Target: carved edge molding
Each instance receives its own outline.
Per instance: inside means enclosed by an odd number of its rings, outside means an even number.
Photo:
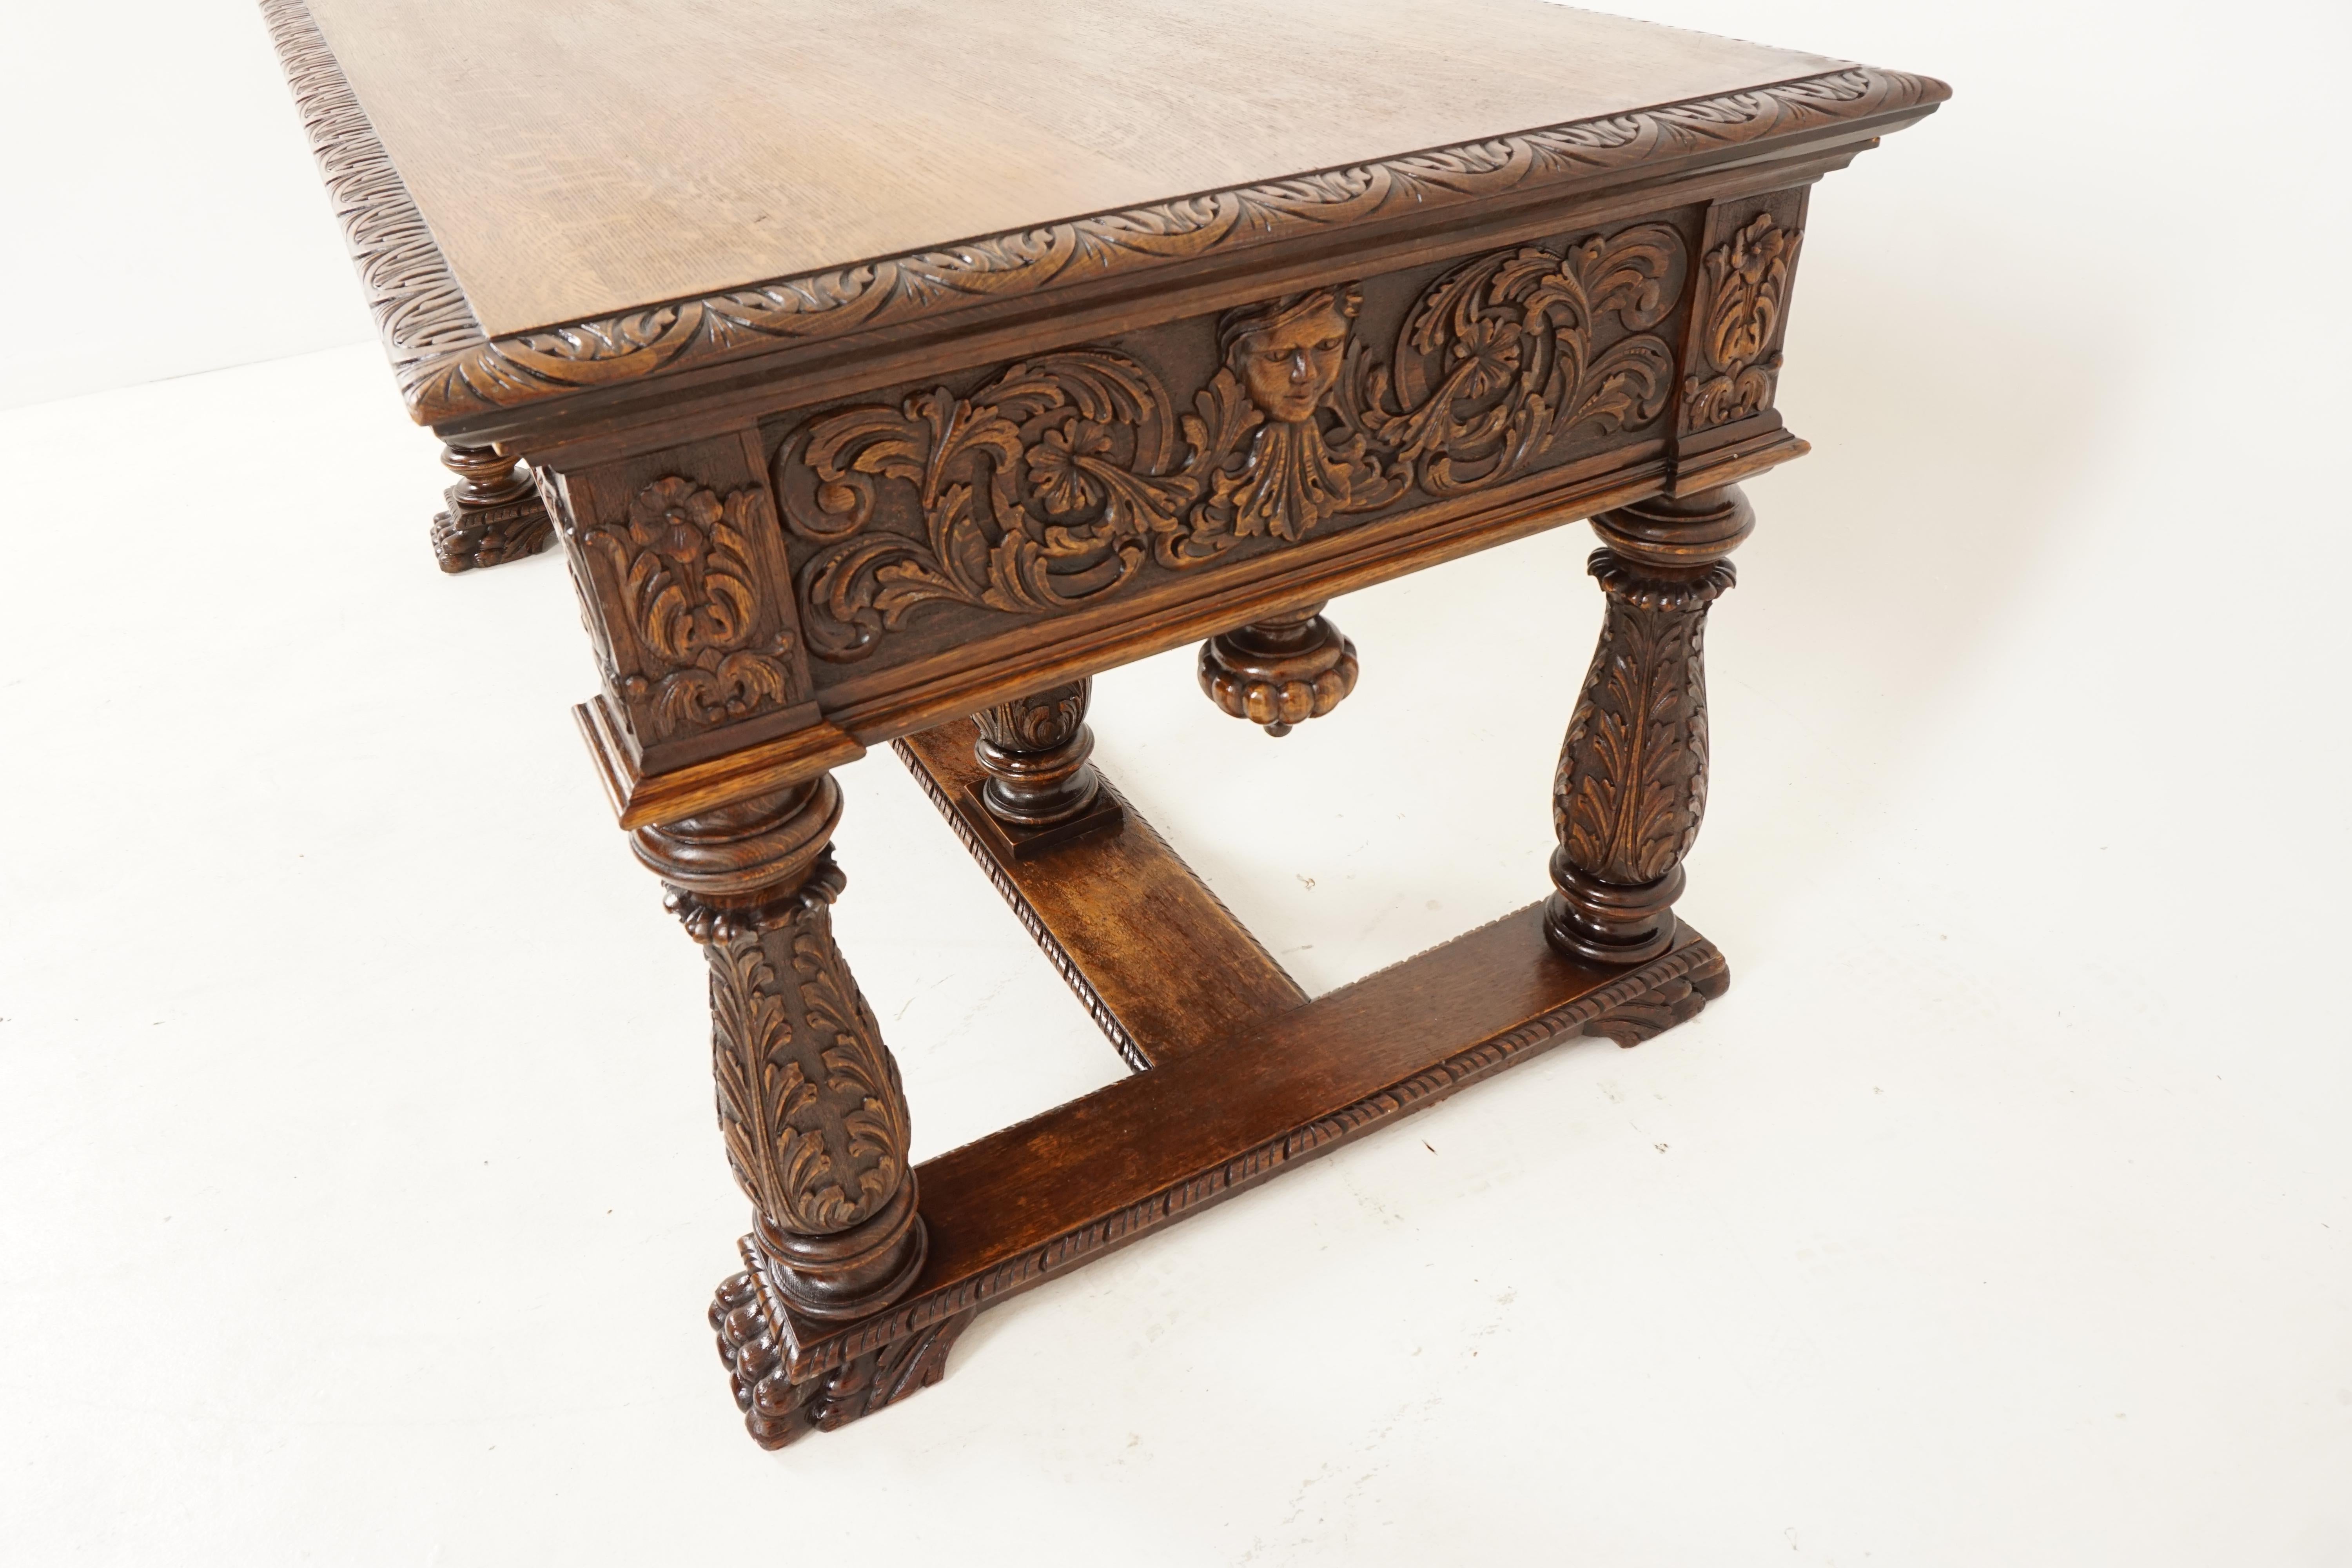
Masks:
[[[324,38],[301,0],[260,0],[260,7],[376,323],[414,416],[425,423],[415,389],[433,363],[480,352],[487,341],[472,310]]]
[[[977,836],[904,738],[890,742],[903,764],[1002,897],[1132,1072],[1149,1071],[1151,1064],[1142,1050],[1034,911],[988,847]]]
[[[1313,1155],[1363,1129],[1411,1111],[1495,1072],[1570,1035],[1584,1034],[1633,1045],[1691,1017],[1727,988],[1728,972],[1721,952],[1712,942],[1694,935],[1693,940],[1605,985],[1342,1109],[1237,1155],[1215,1170],[1162,1191],[1020,1255],[954,1288],[877,1315],[838,1337],[815,1344],[791,1373],[803,1383],[936,1323],[978,1309],[1263,1179],[1286,1163]]]
[[[1877,115],[1935,106],[1951,94],[1937,79],[1857,66],[1822,75],[1037,226],[492,340],[485,334],[319,29],[299,0],[261,0],[261,5],[413,418],[430,426],[785,343],[817,342],[875,328],[947,317],[974,307],[1277,242],[1327,228],[1407,212],[1426,212],[1635,167],[1648,162],[1701,155]]]

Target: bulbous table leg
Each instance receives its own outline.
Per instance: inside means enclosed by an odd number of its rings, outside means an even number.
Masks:
[[[1270,736],[1280,737],[1308,719],[1327,715],[1353,689],[1360,670],[1355,647],[1332,622],[1320,615],[1320,602],[1215,636],[1202,646],[1198,668],[1202,689],[1225,713],[1261,725]]]
[[[1736,579],[1727,557],[1753,527],[1753,511],[1736,487],[1723,487],[1678,500],[1662,497],[1601,514],[1591,521],[1603,546],[1591,557],[1590,569],[1608,596],[1599,644],[1566,737],[1555,778],[1552,806],[1559,842],[1549,868],[1555,890],[1546,906],[1546,933],[1559,951],[1587,961],[1623,965],[1646,961],[1671,947],[1677,931],[1672,907],[1685,887],[1683,863],[1699,831],[1706,797],[1708,757],[1702,642],[1708,607]]]
[[[908,1152],[909,1117],[898,1067],[832,935],[828,909],[845,884],[827,846],[841,812],[840,790],[829,774],[769,795],[635,832],[635,853],[667,886],[667,901],[708,958],[719,1119],[731,1173],[754,1205],[754,1229],[744,1248],[760,1271],[722,1286],[722,1346],[753,1436],[772,1447],[866,1413],[937,1378],[946,1344],[913,1375],[910,1346],[890,1346],[835,1373],[791,1383],[777,1349],[779,1308],[816,1321],[863,1318],[903,1296],[921,1269],[927,1245]],[[879,1385],[871,1381],[884,1361],[909,1374]]]

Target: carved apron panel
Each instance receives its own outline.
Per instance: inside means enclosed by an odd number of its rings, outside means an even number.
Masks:
[[[1503,485],[1664,429],[1676,392],[1675,314],[1685,292],[1689,246],[1675,223],[1646,220],[1605,233],[1510,247],[1470,258],[1297,294],[1015,362],[950,383],[908,385],[769,425],[772,478],[813,668],[898,656],[1075,610],[1387,516]]]

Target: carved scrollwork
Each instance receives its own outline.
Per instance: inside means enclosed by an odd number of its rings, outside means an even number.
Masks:
[[[1762,214],[1702,258],[1698,294],[1698,346],[1710,374],[1687,376],[1684,389],[1681,427],[1685,433],[1707,429],[1769,408],[1783,357],[1772,349],[1779,337],[1790,282],[1801,242],[1801,233],[1780,227],[1770,213]]]
[[[843,1231],[873,1216],[894,1196],[907,1173],[908,1111],[896,1065],[881,1041],[878,1026],[834,945],[827,908],[845,882],[828,852],[795,895],[720,922],[687,923],[708,946],[719,1114],[730,1169],[761,1214],[789,1231],[819,1236]]]
[[[1581,1026],[1585,1036],[1611,1038],[1622,1047],[1631,1048],[1696,1016],[1708,1001],[1721,996],[1728,989],[1729,976],[1723,956],[1710,947],[1696,957],[1683,975],[1661,979],[1632,1000],[1622,1003]]]
[[[1327,288],[1227,312],[1218,326],[1219,365],[1181,416],[1160,378],[1141,363],[1109,349],[1080,349],[1016,363],[961,398],[945,386],[820,415],[780,444],[773,476],[787,530],[813,550],[797,576],[811,650],[833,661],[862,658],[921,604],[940,600],[1015,613],[1053,616],[1099,601],[1125,587],[1150,561],[1181,571],[1217,559],[1244,539],[1296,543],[1339,518],[1391,507],[1415,487],[1438,499],[1513,479],[1576,437],[1609,434],[1662,417],[1672,392],[1673,352],[1653,329],[1673,310],[1684,271],[1684,241],[1671,226],[1651,223],[1556,249],[1527,245],[1471,260],[1436,279],[1405,317],[1391,354],[1377,360],[1354,333],[1361,300],[1354,285]]]
[[[750,487],[721,496],[684,478],[669,476],[648,484],[634,497],[623,524],[586,531],[583,542],[605,561],[629,631],[642,649],[648,674],[626,677],[620,684],[624,697],[648,704],[656,735],[739,720],[790,702],[793,679],[781,658],[782,643],[755,648],[761,616],[751,538],[755,531],[774,526],[763,492]]]
[[[1682,274],[1684,241],[1665,225],[1645,224],[1608,237],[1591,237],[1559,254],[1537,246],[1496,253],[1462,265],[1433,284],[1408,315],[1389,365],[1358,361],[1364,384],[1351,400],[1375,440],[1410,467],[1420,488],[1433,498],[1459,494],[1507,480],[1555,446],[1577,435],[1610,433],[1658,417],[1673,386],[1674,357],[1666,342],[1645,332],[1671,312]],[[1596,353],[1598,329],[1610,316],[1635,333]]]
[[[1174,444],[1169,398],[1156,376],[1136,362],[1104,351],[1073,351],[1014,363],[966,398],[937,387],[894,405],[859,406],[823,417],[793,437],[776,458],[776,477],[787,526],[798,538],[824,547],[800,574],[811,649],[826,659],[856,658],[916,605],[937,598],[1015,612],[1049,613],[1082,604],[1125,583],[1141,563],[1150,532],[1173,524],[1190,493],[1183,481],[1166,478]],[[910,519],[909,531],[874,526],[886,512]]]

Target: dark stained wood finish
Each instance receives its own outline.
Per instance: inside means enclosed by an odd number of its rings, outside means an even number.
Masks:
[[[1584,965],[1557,954],[1544,939],[1541,906],[1531,907],[1152,1071],[1130,1078],[922,1164],[918,1173],[933,1247],[915,1287],[893,1310],[844,1329],[773,1319],[792,1376],[804,1381],[938,1321],[996,1302],[1452,1093],[1580,1032],[1632,1044],[1695,1014],[1727,984],[1721,954],[1686,928],[1671,952],[1631,971]]]
[[[444,445],[441,460],[461,481],[445,491],[445,510],[435,517],[429,535],[441,569],[452,573],[491,566],[541,552],[553,538],[549,518],[530,475],[512,458],[489,448]]]
[[[632,843],[639,860],[664,880],[667,904],[704,951],[709,966],[714,1078],[728,1162],[753,1209],[772,1289],[810,1320],[853,1319],[894,1300],[908,1288],[926,1251],[908,1163],[909,1116],[895,1059],[832,936],[829,909],[846,883],[828,847],[841,812],[841,791],[829,774],[771,796],[635,833]]]
[[[1204,692],[1222,711],[1261,726],[1270,736],[1280,738],[1308,719],[1327,715],[1353,690],[1360,669],[1355,647],[1315,604],[1238,627],[1204,642],[1197,662],[1198,679]]]
[[[1570,725],[1554,781],[1553,813],[1559,845],[1549,865],[1555,891],[1547,905],[1547,931],[1557,948],[1574,956],[1603,963],[1635,963],[1665,950],[1676,929],[1670,910],[1685,884],[1682,864],[1696,840],[1704,813],[1709,757],[1702,635],[1711,604],[1736,581],[1727,556],[1754,527],[1754,512],[1735,485],[1681,499],[1660,497],[1592,519],[1604,547],[1591,556],[1590,570],[1609,597],[1598,646]]]
[[[1084,721],[1092,683],[1081,679],[984,710],[973,716],[980,733],[972,750],[984,776],[968,791],[980,812],[970,819],[988,837],[998,858],[1024,859],[1049,854],[1071,840],[1117,828],[1123,816],[1119,802],[1101,789],[1099,774],[1088,760],[1094,745],[1092,731]]]
[[[1148,823],[1126,805],[1107,779],[1100,788],[1122,807],[1117,830],[1063,844],[1045,856],[1021,859],[1001,849],[972,797],[971,787],[986,776],[973,754],[974,725],[961,720],[897,742],[899,755],[1128,1064],[1138,1070],[1153,1068],[1307,1003],[1307,996]]]
[[[448,441],[464,479],[436,545],[453,570],[561,539],[600,676],[577,718],[618,817],[709,959],[721,1131],[756,1219],[709,1320],[749,1430],[772,1447],[859,1418],[932,1383],[976,1311],[1580,1031],[1633,1044],[1690,1016],[1726,984],[1722,958],[1673,915],[1707,788],[1703,624],[1752,518],[1733,486],[1806,451],[1774,407],[1811,184],[1948,97],[1940,81],[1519,0],[1115,0],[1083,7],[976,0],[862,8],[813,0],[260,0],[411,414]],[[1557,845],[1549,900],[1313,1003],[1089,764],[1084,682],[1104,669],[1202,638],[1202,684],[1223,709],[1280,732],[1347,696],[1355,651],[1314,609],[1328,598],[1590,515],[1608,611],[1554,779]],[[830,933],[836,767],[890,740],[1138,1074],[910,1171],[895,1062]]]

